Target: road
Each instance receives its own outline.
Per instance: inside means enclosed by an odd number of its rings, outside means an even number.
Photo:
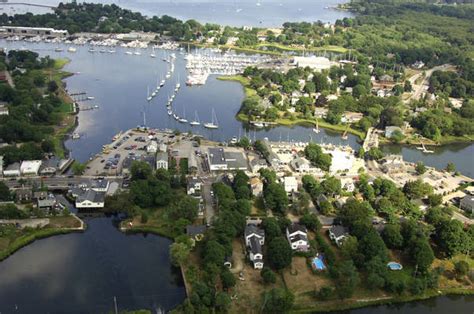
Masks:
[[[425,76],[423,80],[419,85],[415,84],[416,80],[422,75],[422,73],[418,73],[414,75],[408,79],[412,85],[413,86],[413,90],[412,94],[409,98],[405,100],[405,104],[411,101],[412,100],[417,100],[421,98],[421,96],[426,89],[429,84],[429,80],[433,72],[436,71],[441,70],[439,71],[444,71],[448,70],[452,66],[448,64],[444,64],[444,65],[437,66],[425,71]]]
[[[212,181],[208,179],[204,179],[203,182],[204,180],[202,187],[202,195],[204,200],[205,208],[205,212],[206,222],[209,226],[212,222],[213,218],[215,215],[215,210],[213,202],[213,198],[211,194],[212,185]]]
[[[92,176],[76,176],[72,177],[64,176],[55,176],[53,177],[24,177],[13,179],[3,178],[3,182],[11,189],[19,188],[23,186],[39,186],[43,185],[47,187],[52,190],[57,189],[66,189],[71,186],[77,186],[77,185],[90,182],[91,179],[95,179],[98,177]],[[121,186],[123,180],[122,177],[104,177],[111,182],[117,182]],[[19,181],[22,180],[23,182]]]

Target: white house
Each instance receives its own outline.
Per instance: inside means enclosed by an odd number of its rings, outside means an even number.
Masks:
[[[264,264],[263,261],[263,254],[262,245],[264,245],[265,239],[265,235],[263,230],[259,228],[254,224],[248,224],[245,229],[244,235],[245,237],[245,242],[249,252],[249,258],[253,263],[255,269],[262,269]]]
[[[334,241],[338,246],[341,246],[343,242],[347,237],[348,235],[348,230],[344,227],[339,225],[335,225],[331,227],[329,231],[329,235],[330,239]]]
[[[155,141],[150,141],[150,142],[146,147],[147,154],[148,153],[156,153],[158,150],[158,143]]]
[[[22,162],[20,167],[20,171],[22,175],[38,175],[39,170],[42,164],[42,161],[40,160],[33,160],[31,161],[24,161]]]
[[[286,235],[292,249],[298,251],[304,252],[308,251],[309,247],[309,244],[306,227],[297,223],[294,223],[287,227],[286,231]]]
[[[187,194],[189,195],[193,195],[200,194],[202,186],[202,182],[196,177],[189,177],[187,181]]]
[[[284,188],[286,192],[290,194],[290,193],[297,192],[298,190],[298,183],[296,178],[292,176],[288,176],[283,178]]]
[[[156,168],[159,169],[168,169],[168,153],[166,152],[160,152],[157,154],[156,161]]]
[[[90,189],[79,195],[76,199],[75,204],[76,208],[81,209],[83,208],[86,209],[103,208],[105,204],[105,193],[101,192],[97,192],[91,189]]]

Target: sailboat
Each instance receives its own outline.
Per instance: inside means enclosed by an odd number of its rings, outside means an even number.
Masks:
[[[313,128],[313,132],[318,133],[320,133],[318,121],[316,118],[316,128]]]
[[[162,87],[165,85],[165,81],[166,80],[162,79],[159,86]]]
[[[195,112],[195,116],[194,120],[190,122],[190,125],[195,126],[197,126],[201,124],[199,120],[199,118],[196,110]]]
[[[150,55],[151,58],[156,58],[155,50],[154,49],[154,45],[152,48],[152,53]]]
[[[150,96],[149,91],[149,87],[147,87],[147,101],[151,101],[152,100],[152,96]]]
[[[205,128],[212,129],[218,129],[218,124],[216,115],[214,109],[212,109],[212,119],[210,123],[205,123],[204,126]]]
[[[169,110],[167,112],[169,116],[170,114],[170,117],[173,113],[171,109],[167,109]]]
[[[141,55],[141,52],[137,50],[134,52],[134,55]]]

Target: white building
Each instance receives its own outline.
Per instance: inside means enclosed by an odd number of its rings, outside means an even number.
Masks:
[[[91,189],[89,189],[82,194],[77,197],[75,203],[76,208],[81,209],[83,208],[86,209],[103,208],[105,204],[105,193],[101,192],[97,192]]]
[[[11,35],[31,36],[35,36],[60,37],[64,37],[68,35],[68,32],[65,30],[57,30],[53,28],[33,27],[10,26],[0,26],[0,33]]]
[[[7,106],[5,105],[0,105],[0,115],[9,115],[9,110]]]
[[[293,192],[297,192],[298,190],[298,184],[297,179],[293,176],[288,176],[283,178],[283,182],[285,191],[289,194]]]
[[[262,247],[265,241],[265,236],[264,231],[253,224],[248,224],[245,229],[244,233],[246,246],[249,252],[249,258],[252,262],[254,266],[254,269],[262,269],[264,264],[263,263],[263,252]]]
[[[24,161],[22,162],[20,167],[20,171],[22,175],[38,175],[39,170],[42,164],[42,161],[40,160],[33,160],[31,161]]]
[[[6,176],[14,177],[15,176],[20,176],[20,164],[18,163],[15,163],[11,164],[3,170],[3,175]]]
[[[305,57],[297,56],[295,57],[294,58],[294,63],[297,67],[306,68],[304,67],[309,67],[314,70],[320,71],[325,69],[329,69],[331,65],[329,59],[324,57],[315,57],[317,56]]]
[[[307,234],[307,230],[306,227],[297,223],[294,223],[289,226],[288,226],[286,230],[286,234],[288,241],[290,245],[293,250],[305,252],[308,251],[309,247],[309,242]]]
[[[333,225],[329,231],[329,235],[330,239],[334,241],[338,246],[341,246],[343,242],[347,237],[348,236],[348,232],[346,228],[342,226],[338,225]]]
[[[156,168],[159,169],[168,169],[168,153],[166,152],[160,152],[157,154],[156,161]]]

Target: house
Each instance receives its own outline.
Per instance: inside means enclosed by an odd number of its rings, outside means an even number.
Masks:
[[[5,176],[13,177],[16,176],[20,176],[20,163],[16,162],[12,164],[11,164],[4,169],[3,174]]]
[[[110,184],[110,182],[106,179],[98,179],[96,180],[92,180],[90,186],[91,189],[97,192],[102,192],[106,193],[108,191]]]
[[[465,197],[461,199],[460,203],[460,207],[461,209],[466,211],[467,212],[474,213],[474,196],[470,195],[466,195]]]
[[[334,241],[337,245],[337,246],[341,246],[343,242],[347,237],[349,235],[348,230],[344,227],[340,225],[333,225],[329,230],[329,235],[330,239]]]
[[[168,153],[166,152],[158,152],[156,158],[156,169],[168,169],[168,158],[169,160]]]
[[[340,209],[346,204],[348,197],[338,197],[340,198],[336,199],[334,203],[337,209]]]
[[[292,249],[297,251],[304,252],[308,251],[309,247],[309,244],[306,227],[297,223],[293,223],[287,227],[286,231],[286,235],[290,245]]]
[[[250,261],[252,261],[255,269],[263,269],[263,252],[262,247],[265,241],[265,237],[264,230],[261,229],[254,224],[248,224],[245,229],[244,233],[246,246],[248,248]]]
[[[103,208],[105,204],[105,193],[101,192],[97,192],[91,189],[88,189],[90,190],[86,190],[83,194],[81,194],[77,197],[75,202],[76,208],[81,209],[86,209]]]
[[[254,177],[250,179],[250,186],[252,193],[252,195],[257,197],[262,195],[263,193],[263,183],[260,178],[256,177]]]
[[[31,161],[23,161],[21,164],[20,169],[20,173],[23,175],[38,175],[39,171],[40,168],[42,163],[41,160],[33,160]]]
[[[150,142],[146,147],[147,154],[148,153],[156,153],[158,150],[158,143],[155,141],[150,141]]]
[[[285,191],[289,194],[293,193],[298,191],[298,183],[296,178],[292,176],[288,176],[283,178],[283,182]]]
[[[314,117],[320,119],[325,118],[327,114],[328,110],[327,108],[321,107],[316,107],[314,111]]]
[[[202,183],[200,179],[196,177],[188,177],[187,182],[187,194],[190,195],[199,195],[201,191],[202,185]]]
[[[342,117],[341,120],[342,123],[356,123],[360,121],[363,117],[363,113],[355,112],[345,112]]]
[[[263,159],[257,157],[251,160],[250,163],[251,171],[254,173],[258,173],[260,169],[265,168],[269,167],[268,166],[267,162]]]
[[[206,225],[187,225],[186,228],[186,232],[187,236],[188,236],[196,241],[200,241],[204,238],[204,234],[205,234],[207,228]]]
[[[402,173],[406,171],[406,166],[402,155],[397,155],[393,154],[395,155],[389,155],[384,157],[380,162],[382,171],[385,173],[390,174]]]
[[[53,158],[45,159],[43,160],[40,168],[39,173],[42,175],[52,175],[56,173],[56,172],[59,168],[59,161],[57,158],[51,157]]]
[[[312,167],[310,162],[305,158],[299,157],[297,157],[290,161],[290,165],[293,170],[300,173],[308,173],[313,171],[317,169],[313,167]]]
[[[57,201],[53,194],[49,195],[48,195],[44,198],[37,199],[37,208],[45,211],[49,211],[53,209],[57,206]]]
[[[21,188],[16,190],[15,191],[16,201],[19,202],[28,202],[32,200],[33,194],[33,193],[31,188]]]
[[[399,133],[403,134],[403,130],[400,127],[396,126],[387,126],[385,129],[385,134],[384,134],[386,138],[392,138],[392,137],[396,131],[401,132]]]
[[[393,83],[394,81],[393,77],[389,75],[385,74],[381,76],[379,80],[382,83]]]
[[[3,104],[1,104],[0,107],[0,115],[9,115],[9,110],[7,106]]]

